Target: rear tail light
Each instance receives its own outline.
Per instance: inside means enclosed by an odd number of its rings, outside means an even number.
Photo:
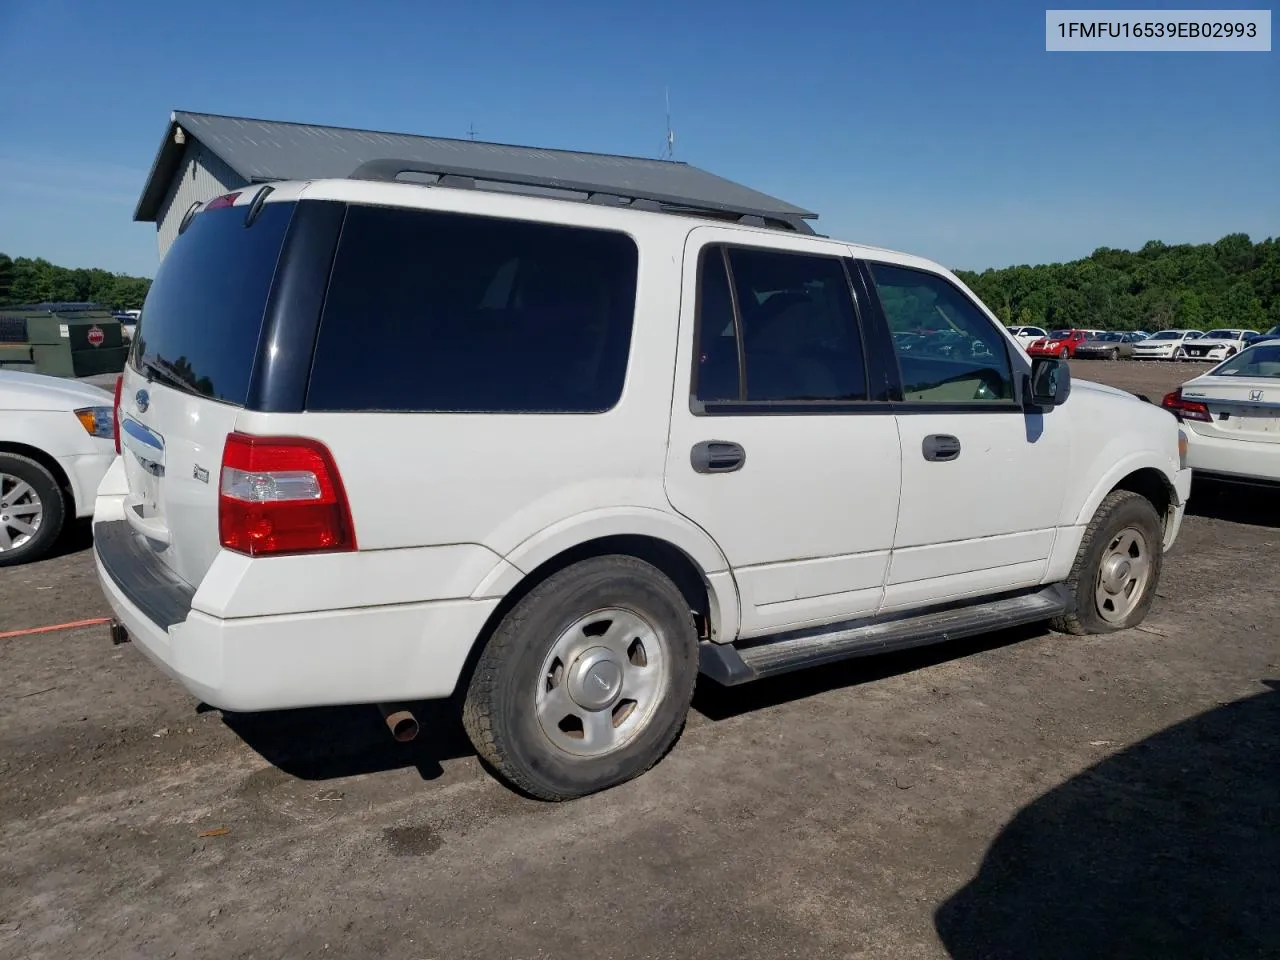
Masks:
[[[121,443],[120,418],[120,408],[123,384],[123,376],[122,374],[117,377],[115,385],[113,407],[113,429],[116,455],[120,455],[122,450]]]
[[[1193,420],[1207,422],[1212,422],[1212,416],[1206,404],[1197,401],[1193,401],[1183,398],[1179,389],[1165,395],[1162,401],[1162,407],[1171,412],[1180,420]]]
[[[316,440],[287,437],[257,437],[232,432],[227,438],[223,455],[219,493],[219,541],[224,548],[253,556],[323,552],[355,551],[356,542],[348,501],[335,463],[329,450]]]

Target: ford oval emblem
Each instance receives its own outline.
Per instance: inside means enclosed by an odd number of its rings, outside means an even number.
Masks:
[[[149,395],[148,391],[144,389],[139,389],[135,396],[135,404],[139,412],[146,412],[149,406]]]

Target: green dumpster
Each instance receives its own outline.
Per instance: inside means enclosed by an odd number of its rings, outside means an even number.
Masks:
[[[62,377],[82,377],[122,372],[129,347],[119,321],[106,308],[90,303],[43,303],[0,308],[0,367]]]

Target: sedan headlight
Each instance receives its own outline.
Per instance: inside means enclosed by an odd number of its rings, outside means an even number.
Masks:
[[[91,436],[110,440],[114,440],[115,436],[114,418],[112,408],[107,406],[97,406],[77,409],[73,412],[83,427]]]

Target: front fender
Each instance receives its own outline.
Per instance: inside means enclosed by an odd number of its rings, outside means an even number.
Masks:
[[[1154,469],[1165,479],[1172,503],[1182,506],[1183,496],[1178,489],[1177,478],[1177,465],[1151,451],[1145,451],[1123,455],[1104,472],[1099,480],[1087,492],[1081,501],[1078,496],[1074,500],[1081,505],[1065,522],[1070,525],[1086,525],[1096,512],[1103,499],[1127,476],[1139,470]],[[1114,453],[1109,446],[1098,459],[1103,462],[1110,459],[1107,453]]]

